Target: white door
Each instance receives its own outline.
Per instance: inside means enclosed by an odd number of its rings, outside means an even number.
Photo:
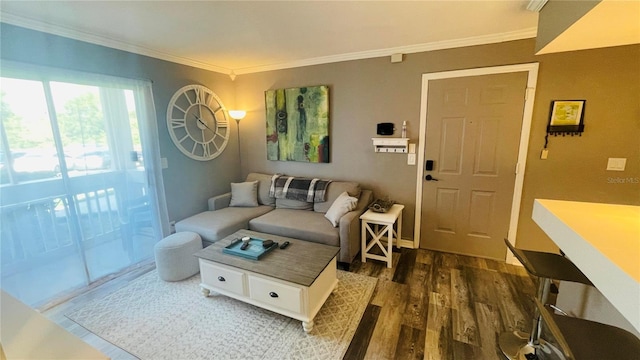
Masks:
[[[501,74],[462,77],[429,81],[428,89],[426,131],[425,137],[422,192],[420,247],[442,251],[498,259],[505,259],[503,239],[508,236],[524,107],[528,72],[514,72]]]

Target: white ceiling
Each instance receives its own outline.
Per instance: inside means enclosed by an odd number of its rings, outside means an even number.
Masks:
[[[37,1],[4,1],[0,2],[0,20],[4,22],[149,56],[229,74],[238,74],[355,59],[385,56],[395,53],[407,53],[535,37],[538,13],[525,10],[529,0],[505,0],[354,1]]]

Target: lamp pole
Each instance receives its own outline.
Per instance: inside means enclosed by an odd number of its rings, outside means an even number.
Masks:
[[[239,163],[241,169],[242,160],[241,162],[241,152],[239,128],[240,119],[235,119],[237,124],[237,137],[238,145]]]
[[[242,110],[229,110],[229,116],[234,119],[236,120],[237,126],[237,130],[238,150],[239,160],[240,170],[241,168],[241,154],[240,141],[239,126],[240,120],[242,120],[246,115],[246,111]]]

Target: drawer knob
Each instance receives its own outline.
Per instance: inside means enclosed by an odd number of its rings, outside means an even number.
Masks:
[[[278,294],[274,292],[270,292],[269,295],[270,297],[274,298],[278,298]]]
[[[226,279],[222,276],[218,276],[218,280],[222,282],[226,281]]]

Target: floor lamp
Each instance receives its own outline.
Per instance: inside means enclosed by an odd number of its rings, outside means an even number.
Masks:
[[[246,115],[246,111],[242,110],[229,110],[228,112],[230,117],[236,120],[237,126],[238,151],[239,155],[239,163],[241,169],[241,156],[240,141],[239,126],[240,120],[242,120]]]

